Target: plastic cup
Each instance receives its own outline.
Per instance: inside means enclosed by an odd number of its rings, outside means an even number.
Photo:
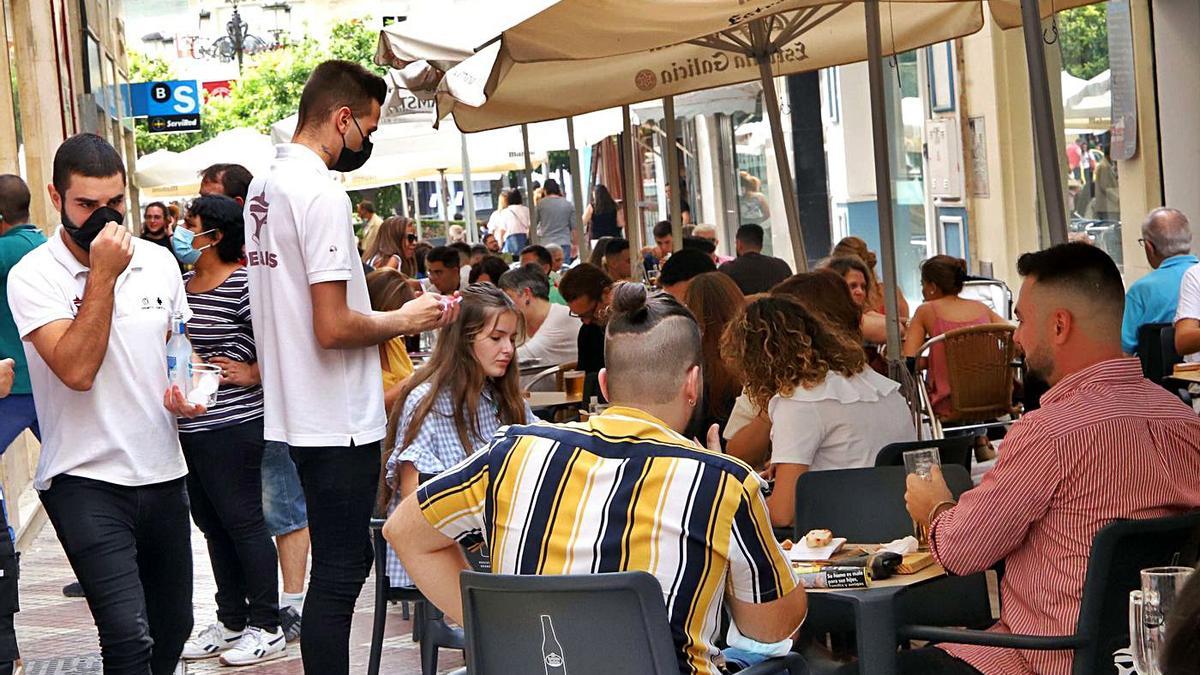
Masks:
[[[191,381],[187,396],[188,402],[194,405],[201,405],[210,410],[216,404],[222,375],[222,369],[216,365],[200,363],[190,363]]]

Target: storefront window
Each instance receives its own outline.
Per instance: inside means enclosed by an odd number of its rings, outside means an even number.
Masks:
[[[1128,141],[1126,124],[1114,125],[1114,95],[1120,100],[1121,94],[1113,89],[1114,69],[1125,63],[1131,79],[1131,47],[1128,43],[1128,2],[1110,3],[1105,2],[1061,12],[1057,18],[1061,59],[1061,79],[1068,193],[1067,207],[1070,215],[1070,236],[1073,240],[1088,241],[1102,248],[1122,267],[1123,261],[1121,212],[1119,194],[1119,152],[1121,144]],[[1110,55],[1127,54],[1128,58],[1110,59]],[[1119,28],[1122,20],[1126,23],[1124,31]],[[1118,30],[1109,32],[1115,21]],[[1131,128],[1136,131],[1136,118]],[[1116,78],[1121,82],[1123,73]]]

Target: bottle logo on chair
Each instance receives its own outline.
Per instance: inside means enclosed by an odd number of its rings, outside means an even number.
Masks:
[[[540,615],[543,637],[542,646],[542,653],[546,675],[566,675],[565,661],[562,647],[556,636],[551,617],[547,615]]]

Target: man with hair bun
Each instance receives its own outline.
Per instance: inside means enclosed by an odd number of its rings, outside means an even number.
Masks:
[[[560,425],[537,424],[502,428],[485,448],[425,484],[393,513],[383,531],[390,542],[405,542],[395,550],[414,581],[430,600],[458,622],[463,614],[458,574],[469,567],[456,540],[478,533],[506,532],[502,540],[488,542],[498,574],[582,574],[638,570],[652,573],[662,585],[681,672],[717,674],[710,620],[728,608],[736,626],[730,642],[748,640],[786,649],[806,613],[806,596],[772,533],[763,495],[764,482],[748,465],[721,453],[715,425],[709,430],[709,451],[682,435],[702,396],[700,330],[689,311],[667,294],[648,295],[642,284],[620,283],[613,288],[606,338],[606,368],[600,374],[600,385],[613,406],[586,422]],[[496,508],[496,495],[526,494],[517,507]],[[533,506],[549,501],[562,504],[549,518],[532,514]],[[654,552],[686,550],[688,556],[657,557]],[[543,466],[563,467],[549,478]]]

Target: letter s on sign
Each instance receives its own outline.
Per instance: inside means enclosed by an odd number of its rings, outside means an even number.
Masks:
[[[176,113],[181,114],[188,114],[196,112],[198,99],[194,86],[190,84],[179,85],[174,88],[173,97],[174,100],[173,107]]]

